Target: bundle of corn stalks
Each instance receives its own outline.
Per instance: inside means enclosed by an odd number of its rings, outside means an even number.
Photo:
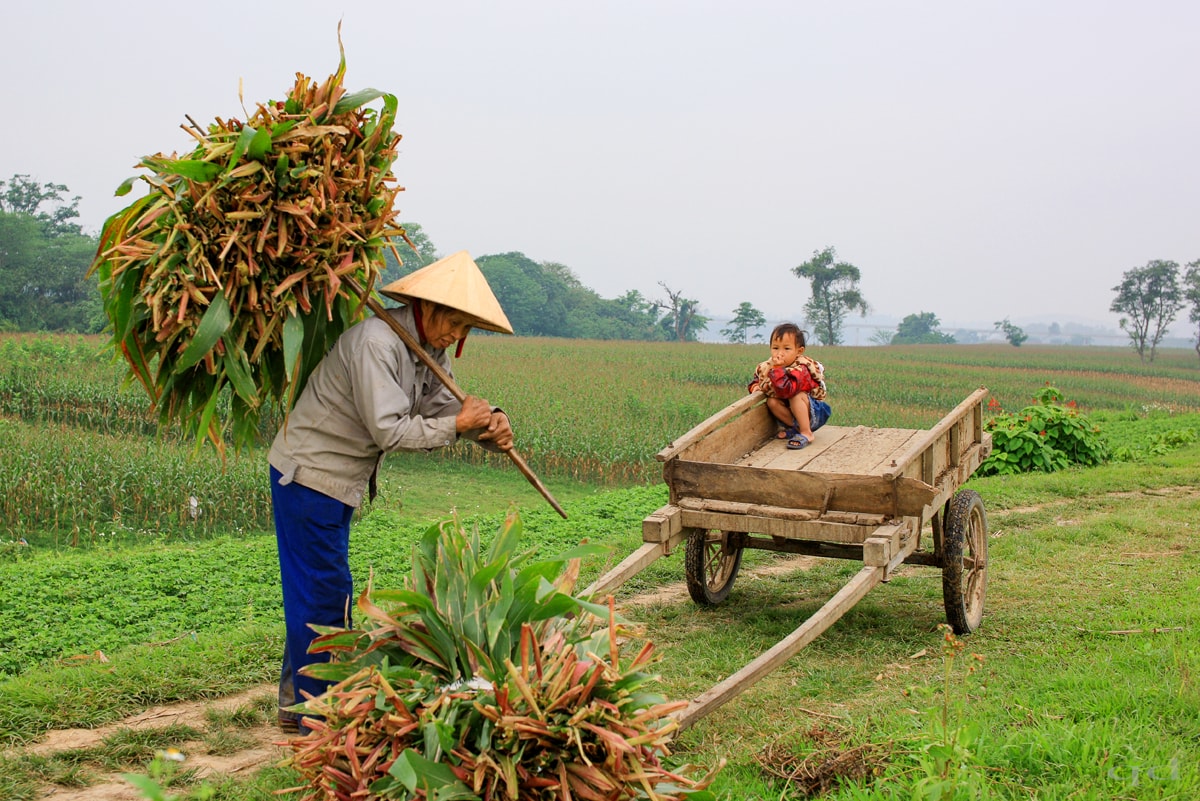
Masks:
[[[201,442],[207,436],[223,454],[226,427],[237,447],[255,440],[260,412],[273,404],[287,412],[308,375],[339,334],[362,316],[362,304],[342,287],[347,275],[369,290],[379,272],[389,236],[405,234],[395,224],[393,163],[399,138],[393,131],[397,98],[373,89],[348,95],[342,84],[346,61],[343,50],[338,71],[319,85],[300,74],[285,100],[260,104],[246,121],[217,119],[204,130],[192,120],[182,127],[198,142],[188,155],[147,156],[138,165],[150,172],[127,180],[116,193],[123,196],[139,178],[151,191],[105,221],[92,271],[97,274],[114,344],[129,364],[130,374],[146,388],[163,422],[178,422]],[[218,399],[229,386],[229,412],[218,415]],[[365,105],[382,97],[381,110]]]
[[[653,649],[648,642],[632,659],[621,662],[620,641],[631,633],[620,625],[613,610],[572,596],[581,556],[595,552],[588,546],[536,564],[514,555],[520,520],[510,515],[487,554],[480,549],[478,531],[469,536],[453,521],[429,529],[415,550],[409,587],[399,590],[366,589],[357,603],[363,627],[323,631],[311,650],[333,654],[332,662],[310,666],[309,673],[335,682],[327,692],[302,704],[311,733],[290,741],[290,764],[308,784],[294,789],[307,801],[356,798],[537,801],[714,798],[705,788],[712,776],[696,781],[663,765],[674,724],[668,716],[687,703],[671,703],[648,688],[654,677],[646,671]]]

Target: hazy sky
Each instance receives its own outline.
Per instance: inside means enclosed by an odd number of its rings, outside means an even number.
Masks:
[[[1108,307],[1123,272],[1153,259],[1200,259],[1200,3],[1190,0],[775,2],[540,1],[311,1],[105,2],[40,0],[6,4],[0,15],[0,98],[0,181],[16,173],[68,185],[91,232],[128,201],[111,195],[142,155],[191,149],[180,122],[243,115],[237,93],[241,78],[247,107],[285,95],[298,71],[321,81],[337,68],[336,25],[342,19],[349,90],[373,87],[399,95],[401,218],[421,223],[442,254],[466,248],[475,256],[517,250],[536,260],[562,262],[605,298],[634,289],[661,298],[660,280],[720,316],[748,300],[773,319],[800,317],[808,286],[789,271],[826,245],[862,270],[861,289],[879,317],[932,311],[946,326],[1079,319],[1116,326]]]

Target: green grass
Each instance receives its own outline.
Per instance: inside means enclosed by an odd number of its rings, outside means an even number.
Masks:
[[[984,626],[965,642],[985,660],[975,674],[966,676],[967,657],[957,660],[950,687],[951,731],[971,722],[982,732],[953,778],[988,798],[1190,798],[1200,791],[1200,686],[1200,651],[1196,641],[1200,565],[1194,536],[1200,507],[1200,447],[1191,446],[1147,464],[1116,465],[1047,476],[994,477],[970,482],[986,499],[991,525],[989,598]],[[832,791],[830,798],[912,798],[919,781],[937,773],[927,750],[944,739],[938,720],[947,687],[943,680],[940,580],[936,569],[915,567],[876,589],[797,657],[682,735],[676,757],[707,765],[726,758],[717,786],[731,798],[792,798],[785,782],[765,776],[755,758],[771,745],[812,749],[807,733],[815,725],[835,734],[843,747],[873,742],[886,754],[870,787],[854,785]],[[173,698],[212,697],[273,677],[279,642],[275,625],[230,630],[155,647],[133,644],[110,654],[110,664],[49,665],[0,684],[0,722],[26,740],[52,726],[95,725]],[[742,576],[726,604],[702,610],[683,597],[631,612],[658,647],[663,688],[670,697],[688,698],[732,672],[799,625],[857,569],[854,563],[820,559],[814,568],[780,575]],[[662,501],[655,487],[607,492],[573,502],[592,539],[630,544],[642,516]],[[250,780],[218,780],[221,798],[256,798],[293,781],[289,772],[269,770]],[[535,507],[525,512],[530,544],[555,549],[578,535],[560,537],[556,517]],[[658,562],[655,584],[682,579],[682,560],[675,556]],[[383,546],[367,517],[354,534],[372,550]]]
[[[771,748],[803,753],[874,745],[869,777],[830,788],[829,798],[931,798],[938,782],[954,781],[961,797],[1019,799],[1200,798],[1200,648],[1196,647],[1200,449],[1200,375],[1192,352],[1167,352],[1153,365],[1142,365],[1124,349],[973,348],[821,349],[836,379],[838,423],[927,427],[981,383],[1007,408],[1019,408],[1048,380],[1099,422],[1111,447],[1128,447],[1128,461],[1052,474],[972,479],[991,517],[991,581],[985,622],[944,674],[940,575],[931,568],[912,567],[876,589],[797,657],[679,737],[675,758],[710,766],[727,759],[716,786],[732,799],[799,799],[798,787],[766,774],[757,760]],[[90,339],[0,338],[0,499],[0,588],[0,745],[30,743],[52,728],[101,726],[166,702],[214,698],[275,680],[281,644],[279,593],[263,454],[250,451],[225,467],[168,437],[148,437],[137,394],[114,390],[119,371],[97,360]],[[464,385],[511,410],[520,446],[571,517],[563,522],[513,467],[472,450],[387,458],[380,498],[354,521],[351,560],[356,583],[394,584],[407,568],[412,543],[431,521],[455,513],[488,535],[511,505],[523,515],[526,546],[550,554],[586,540],[610,546],[610,557],[585,565],[585,582],[641,544],[641,520],[668,499],[651,455],[670,440],[741,394],[742,375],[759,357],[759,349],[736,346],[646,346],[484,338],[458,368]],[[779,561],[772,554],[752,552],[727,603],[698,609],[684,595],[630,610],[659,650],[663,691],[687,699],[728,675],[793,630],[857,571],[857,563],[820,560],[810,569],[755,576],[752,569]],[[112,743],[113,762],[89,750],[46,757],[0,756],[0,801],[37,798],[44,783],[86,787],[115,763],[145,772],[148,755],[185,735],[167,732],[152,744]],[[209,779],[220,799],[264,799],[296,778],[273,765],[252,776]],[[679,554],[654,564],[621,588],[621,598],[683,580]],[[238,719],[215,716],[197,733],[210,753],[227,753],[245,742]],[[591,377],[587,392],[564,392],[537,383],[568,357]],[[186,517],[182,504],[193,492],[203,497],[207,517]],[[969,724],[979,727],[978,740],[962,745]],[[938,761],[939,748],[956,752],[953,764]],[[251,720],[274,709],[241,712]]]

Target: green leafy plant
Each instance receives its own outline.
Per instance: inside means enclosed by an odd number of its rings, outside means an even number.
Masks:
[[[916,755],[920,775],[913,784],[913,798],[934,801],[942,799],[980,798],[987,780],[980,771],[975,749],[982,733],[980,724],[975,720],[957,721],[955,666],[965,649],[965,642],[957,637],[947,624],[939,624],[938,628],[943,631],[942,660],[941,703],[930,708],[930,735],[926,735]],[[961,672],[961,684],[965,695],[967,679],[983,664],[984,658],[979,654],[971,654],[969,666]]]
[[[993,451],[978,470],[981,475],[1012,474],[1037,471],[1052,472],[1074,465],[1093,466],[1107,461],[1110,455],[1108,447],[1101,435],[1100,428],[1079,412],[1074,401],[1064,402],[1063,394],[1057,389],[1048,385],[1036,393],[1033,404],[1015,413],[1000,413],[988,420],[985,427],[992,435]]]
[[[1190,429],[1174,429],[1162,432],[1152,433],[1145,442],[1136,445],[1124,444],[1114,447],[1112,451],[1112,461],[1123,462],[1139,462],[1157,456],[1161,456],[1179,448],[1197,441],[1197,433]]]
[[[335,682],[327,692],[301,705],[311,733],[291,741],[291,765],[305,781],[303,799],[341,799],[365,795],[393,799],[507,799],[535,801],[558,799],[706,798],[707,778],[694,782],[663,764],[674,723],[667,718],[687,702],[672,703],[649,688],[654,677],[646,671],[654,648],[647,642],[630,661],[621,659],[620,642],[634,633],[618,623],[614,610],[572,595],[582,556],[595,555],[596,547],[584,545],[542,562],[515,553],[522,524],[510,513],[487,552],[481,548],[478,531],[468,535],[455,520],[431,527],[415,548],[408,586],[398,590],[367,588],[357,603],[365,624],[359,629],[325,629],[312,645],[313,652],[332,654],[333,661],[308,667],[310,675]]]

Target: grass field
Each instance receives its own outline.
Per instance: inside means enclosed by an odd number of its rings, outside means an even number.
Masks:
[[[1156,447],[1167,431],[1200,430],[1200,368],[1192,351],[1166,351],[1150,366],[1125,349],[965,347],[817,349],[827,367],[837,423],[927,428],[977,386],[986,385],[1003,408],[1016,410],[1048,382],[1100,422],[1107,438],[1133,448],[1137,460],[1053,474],[975,479],[968,485],[983,494],[990,519],[991,581],[985,622],[960,652],[942,636],[941,582],[933,568],[907,568],[779,670],[684,734],[676,744],[677,758],[707,766],[726,760],[715,787],[729,799],[802,799],[802,782],[779,777],[806,760],[837,756],[845,769],[824,794],[829,798],[1186,799],[1200,797],[1199,572],[1200,446]],[[36,741],[52,729],[106,725],[159,703],[217,698],[273,681],[282,632],[263,454],[244,452],[222,471],[210,451],[200,453],[145,420],[145,404],[89,339],[0,335],[0,676],[0,742],[13,746]],[[513,469],[466,450],[442,456],[389,457],[381,499],[354,523],[351,564],[357,581],[396,582],[419,531],[453,510],[486,534],[511,503],[521,509],[528,546],[556,552],[585,539],[611,546],[610,563],[637,547],[642,518],[667,500],[652,454],[741,394],[759,347],[575,342],[479,337],[457,369],[464,386],[511,411],[520,446],[571,515],[561,521]],[[792,563],[755,551],[727,603],[702,610],[687,600],[679,558],[661,560],[623,588],[620,595],[658,649],[664,693],[684,699],[711,685],[790,632],[838,589],[857,565],[830,560]],[[214,718],[201,727],[51,755],[11,751],[0,757],[0,801],[40,798],[49,789],[94,785],[112,770],[144,770],[155,751],[179,743],[192,752],[237,748],[238,723]],[[292,782],[287,772],[269,766],[251,775],[209,777],[219,799],[265,799]]]

